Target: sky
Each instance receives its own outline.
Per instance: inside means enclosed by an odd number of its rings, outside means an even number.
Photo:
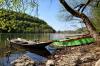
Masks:
[[[60,11],[61,5],[58,0],[52,0],[52,2],[49,1],[51,0],[39,0],[39,6],[38,10],[39,8],[38,12],[38,16],[41,20],[42,19],[48,23],[48,25],[49,25],[55,29],[57,31],[61,30],[60,31],[74,30],[75,30],[83,26],[80,22],[79,24],[79,21],[76,21],[74,20],[67,22],[62,21],[64,20],[59,20],[61,19],[57,16],[60,15]],[[29,15],[32,15],[34,16],[35,13],[34,12]]]

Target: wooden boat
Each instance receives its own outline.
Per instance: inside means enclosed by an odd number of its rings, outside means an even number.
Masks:
[[[96,41],[95,40],[95,39],[90,36],[81,36],[81,37],[73,39],[68,39],[56,40],[57,41],[53,42],[53,45],[58,46],[75,46],[82,45],[89,44]]]
[[[10,40],[10,44],[13,45],[17,45],[27,48],[43,48],[48,45],[52,43],[52,41],[45,42],[33,41],[29,40],[29,41],[24,39],[18,38],[16,39],[14,39]]]

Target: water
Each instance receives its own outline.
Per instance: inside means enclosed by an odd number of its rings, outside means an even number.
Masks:
[[[0,66],[12,66],[10,65],[11,61],[12,61],[16,59],[20,56],[24,54],[28,56],[33,60],[37,61],[38,62],[42,62],[46,61],[48,56],[52,55],[55,51],[56,49],[52,47],[48,46],[44,48],[47,48],[42,50],[36,49],[23,49],[22,47],[16,46],[12,48],[9,48],[9,41],[8,43],[7,38],[11,39],[15,38],[19,38],[17,37],[29,40],[31,40],[36,41],[34,40],[45,41],[52,40],[63,39],[67,36],[68,38],[68,35],[66,34],[62,34],[54,33],[48,34],[50,33],[43,34],[37,33],[39,34],[27,33],[23,34],[25,33],[1,33],[0,36]]]

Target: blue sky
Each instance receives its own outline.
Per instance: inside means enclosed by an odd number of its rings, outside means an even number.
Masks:
[[[39,18],[44,20],[45,21],[52,27],[56,30],[58,31],[59,30],[63,31],[66,30],[74,30],[80,27],[82,27],[82,24],[79,23],[79,21],[75,21],[75,20],[67,22],[65,22],[61,20],[60,19],[58,16],[59,13],[60,15],[59,9],[60,11],[61,6],[58,0],[52,0],[52,3],[50,3],[50,0],[39,0],[39,12],[38,10],[39,15],[38,16]],[[33,13],[30,14],[33,15],[34,15],[34,11]],[[76,23],[75,24],[75,22],[76,22]]]

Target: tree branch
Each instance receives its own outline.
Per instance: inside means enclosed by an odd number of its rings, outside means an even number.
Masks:
[[[78,10],[79,12],[81,9],[85,4],[80,4],[75,7],[74,8],[74,9],[78,7],[79,7]]]
[[[74,16],[82,19],[85,24],[87,28],[90,32],[91,33],[95,32],[94,33],[97,31],[96,30],[96,29],[91,22],[87,16],[83,13],[78,12],[78,11],[73,9],[69,6],[65,0],[59,0],[62,5],[63,5],[66,10]],[[85,7],[82,9],[85,10],[83,9],[93,0],[89,0],[86,4]]]
[[[81,12],[85,11],[83,10],[88,6],[86,5],[90,5],[88,4],[94,0],[88,0],[86,4],[84,6]]]
[[[65,0],[59,0],[60,2],[68,12],[69,12],[74,16],[79,17],[80,13],[79,12],[74,10],[67,4]]]
[[[87,5],[89,5],[90,2],[92,2],[93,0],[88,0],[86,4],[79,4],[79,5],[77,5],[75,8],[80,7],[78,9],[79,12],[81,10],[82,13],[87,6]],[[82,9],[82,10],[81,9]]]

